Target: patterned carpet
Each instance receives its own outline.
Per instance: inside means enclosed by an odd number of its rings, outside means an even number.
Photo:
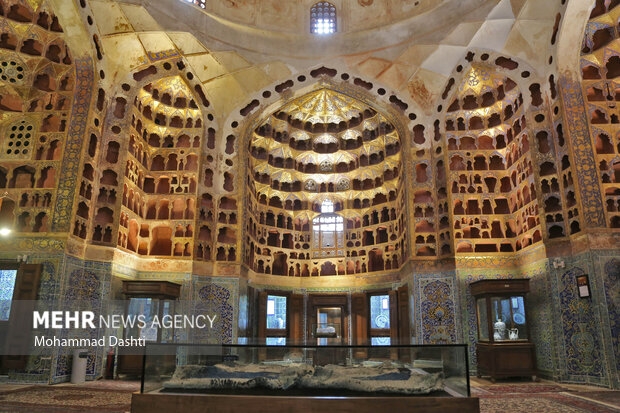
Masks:
[[[129,411],[130,407],[132,390],[120,390],[89,387],[47,386],[32,386],[14,390],[0,392],[0,412],[5,413],[21,412],[36,413],[57,413],[61,412],[74,413],[99,412],[116,413],[123,413]]]
[[[569,390],[558,385],[528,385],[514,384],[512,385],[501,385],[474,387],[471,392],[478,392],[478,394],[498,393],[502,394],[507,393],[539,393],[562,392],[568,391]]]
[[[555,384],[551,382],[537,383],[510,383],[494,384],[475,378],[472,382],[472,395],[480,398],[481,413],[527,412],[532,413],[605,413],[620,412],[620,392],[584,386]],[[139,383],[123,381],[97,381],[78,386],[72,385],[6,387],[0,386],[0,413],[88,413],[124,413],[130,411],[131,393],[139,389]]]
[[[534,413],[542,412],[547,413],[614,413],[620,412],[620,391],[574,391],[580,386],[549,383],[513,384],[506,384],[488,385],[477,381],[472,387],[472,395],[480,398],[481,413],[529,412]]]

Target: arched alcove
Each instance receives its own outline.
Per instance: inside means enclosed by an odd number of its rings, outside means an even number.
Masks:
[[[246,188],[247,200],[245,262],[255,272],[264,272],[269,266],[260,263],[271,263],[271,274],[302,276],[306,274],[325,275],[343,275],[346,267],[353,269],[348,273],[361,273],[372,267],[374,271],[384,271],[375,257],[373,266],[365,262],[370,250],[393,245],[386,259],[392,260],[392,255],[406,256],[405,194],[400,132],[391,115],[374,104],[324,85],[316,85],[304,94],[270,107],[247,132],[248,167]],[[353,257],[363,256],[364,266],[357,265]],[[333,264],[335,258],[344,259],[344,264]],[[264,245],[270,248],[252,248],[251,245]],[[294,270],[308,266],[308,272]],[[287,270],[280,269],[285,258]],[[399,270],[391,265],[389,270]]]

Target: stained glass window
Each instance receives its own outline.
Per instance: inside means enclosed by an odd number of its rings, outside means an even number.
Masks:
[[[313,257],[320,257],[340,256],[344,255],[344,222],[343,217],[334,213],[334,203],[330,200],[324,200],[321,205],[321,215],[313,219]]]
[[[8,321],[10,316],[11,304],[13,296],[17,274],[17,270],[0,270],[0,321]]]
[[[287,297],[285,296],[267,295],[267,304],[266,325],[267,331],[266,344],[275,346],[282,345],[286,345],[287,311]]]
[[[311,7],[311,33],[318,34],[331,34],[336,32],[336,10],[335,6],[328,2],[319,2]]]
[[[282,346],[286,345],[286,338],[284,337],[270,337],[266,338],[266,345],[273,346]]]
[[[391,343],[391,338],[389,337],[372,337],[371,340],[371,345],[375,346],[376,345],[382,346],[383,345],[390,345]]]
[[[390,330],[390,299],[389,295],[385,294],[383,295],[374,295],[370,297],[370,323],[371,345],[391,345]]]
[[[286,329],[286,312],[287,298],[284,296],[277,296],[269,295],[267,301],[267,329]]]
[[[371,296],[370,302],[371,316],[371,328],[384,329],[389,329],[390,327],[389,295],[377,295],[375,296]]]
[[[333,213],[334,211],[334,205],[332,201],[327,199],[323,201],[321,207],[321,212],[324,213]]]

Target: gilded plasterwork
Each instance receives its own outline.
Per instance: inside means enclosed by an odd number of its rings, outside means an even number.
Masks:
[[[398,269],[404,254],[403,202],[401,142],[397,130],[383,115],[359,100],[328,88],[319,89],[285,104],[261,123],[249,137],[249,163],[248,190],[250,202],[248,221],[252,240],[246,246],[246,262],[257,272],[295,276],[351,274]],[[327,201],[333,204],[327,216],[321,206]],[[316,229],[334,226],[327,232]],[[333,263],[325,257],[338,257]],[[322,260],[310,261],[311,256]]]

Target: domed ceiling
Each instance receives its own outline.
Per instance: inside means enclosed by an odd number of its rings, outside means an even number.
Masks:
[[[250,142],[250,169],[253,173],[257,198],[264,196],[268,199],[279,198],[283,203],[289,200],[299,200],[311,210],[314,200],[324,199],[326,193],[332,193],[334,201],[341,201],[344,210],[350,208],[354,200],[358,200],[368,207],[382,195],[387,199],[391,191],[395,197],[399,184],[401,165],[400,140],[396,129],[384,116],[357,100],[329,89],[321,89],[287,104],[266,119],[253,133]]]
[[[138,107],[142,108],[149,107],[151,112],[156,116],[151,116],[158,127],[156,132],[163,136],[169,131],[164,127],[165,125],[158,122],[156,114],[161,114],[170,119],[177,117],[185,120],[189,119],[196,120],[200,117],[200,111],[194,100],[192,95],[187,86],[177,75],[172,77],[165,78],[151,84],[140,90],[137,98],[139,102]],[[186,121],[181,124],[184,126],[188,123]]]
[[[300,27],[305,27],[307,11],[316,2],[300,1],[260,0],[230,0],[210,2],[196,1],[204,11],[234,22],[268,30],[298,32]],[[340,31],[347,32],[359,31],[385,25],[419,15],[439,6],[447,0],[337,0],[330,3],[337,7],[339,13],[348,17],[348,21],[339,26]]]
[[[130,69],[144,63],[144,55],[156,60],[164,56],[185,55],[193,74],[206,86],[205,92],[217,117],[227,115],[254,93],[270,85],[323,65],[349,73],[397,94],[420,116],[421,112],[430,113],[441,104],[446,108],[442,93],[455,68],[479,50],[511,56],[517,49],[524,64],[542,69],[552,68],[547,62],[553,53],[550,38],[556,39],[558,7],[566,3],[531,0],[332,0],[336,16],[336,32],[328,35],[311,34],[313,7],[317,1],[287,2],[276,0],[237,0],[215,1],[193,0],[155,0],[147,2],[129,1],[93,1],[91,6],[96,17],[102,47],[118,51],[118,61],[125,61],[127,68],[110,68],[106,71],[120,78]],[[112,76],[104,80],[113,85]]]

